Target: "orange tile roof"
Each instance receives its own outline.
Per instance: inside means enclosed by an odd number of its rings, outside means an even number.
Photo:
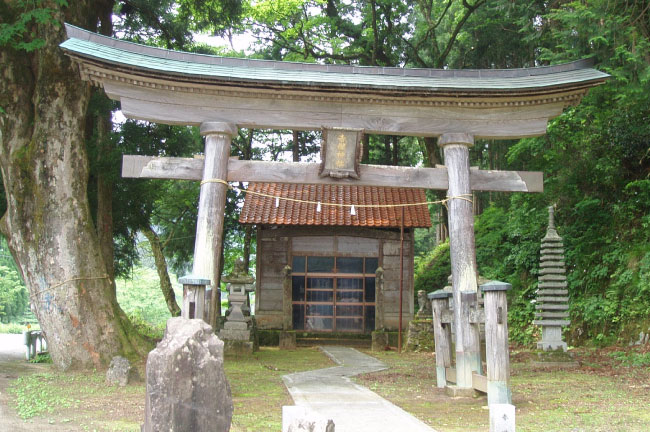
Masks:
[[[239,220],[243,224],[300,225],[384,227],[400,227],[401,207],[355,207],[356,215],[351,215],[350,207],[340,207],[321,205],[321,211],[317,212],[317,205],[280,199],[276,208],[276,198],[261,196],[247,192]],[[427,198],[423,189],[345,185],[314,185],[267,183],[250,183],[247,190],[269,195],[308,201],[345,204],[368,205],[404,204],[426,202]],[[427,205],[406,206],[404,227],[430,227],[431,223]]]

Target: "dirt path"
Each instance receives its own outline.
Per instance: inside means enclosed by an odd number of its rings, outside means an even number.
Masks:
[[[21,376],[50,370],[52,366],[43,364],[32,364],[25,361],[25,348],[23,344],[23,336],[11,334],[0,334],[0,431],[22,432],[39,431],[51,431],[55,432],[72,431],[76,429],[62,428],[57,425],[52,425],[44,419],[36,419],[25,421],[18,417],[15,411],[9,404],[9,397],[7,390],[12,381]]]

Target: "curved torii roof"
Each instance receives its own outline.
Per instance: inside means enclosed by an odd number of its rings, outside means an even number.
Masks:
[[[121,101],[124,114],[129,117],[171,124],[198,124],[208,121],[226,121],[243,127],[303,129],[335,128],[362,129],[370,133],[428,136],[459,132],[487,138],[513,138],[544,134],[548,118],[559,115],[564,107],[578,102],[588,89],[604,82],[609,75],[591,68],[587,61],[537,68],[502,70],[450,70],[328,65],[231,58],[172,51],[136,44],[99,35],[67,24],[68,39],[60,45],[79,66],[82,77],[104,88],[109,97]]]

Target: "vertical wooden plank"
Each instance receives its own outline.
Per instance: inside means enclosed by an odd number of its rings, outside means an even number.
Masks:
[[[473,145],[474,139],[472,135],[459,133],[442,134],[438,144],[443,147],[449,182],[448,197],[452,198],[448,203],[448,212],[454,307],[454,320],[456,324],[456,358],[457,386],[461,388],[472,388],[472,373],[481,371],[479,336],[477,326],[470,324],[469,314],[471,306],[465,302],[471,302],[477,291],[477,268],[475,254],[475,246],[470,178],[469,147]]]
[[[283,279],[283,307],[282,309],[283,313],[282,328],[285,332],[293,329],[292,297],[292,271],[291,266],[287,265],[282,269]]]
[[[480,286],[484,294],[486,352],[488,405],[497,404],[511,404],[512,397],[509,382],[510,374],[507,317],[507,305],[506,290],[511,288],[511,284],[495,281]]]
[[[384,306],[384,271],[382,267],[377,267],[375,275],[375,331],[384,330],[385,325]]]
[[[436,362],[437,387],[444,388],[447,384],[446,368],[451,367],[451,324],[443,324],[442,319],[443,311],[448,310],[449,304],[449,299],[452,293],[441,290],[428,294],[428,296],[432,303],[433,317],[433,327],[435,344]]]
[[[211,279],[212,296],[210,302],[209,324],[216,330],[220,313],[220,291],[216,283],[220,278],[219,271],[220,265],[224,215],[227,188],[227,184],[214,181],[227,179],[227,166],[230,153],[231,137],[238,132],[236,126],[230,123],[208,122],[201,125],[201,134],[205,136],[205,153],[204,166],[200,193],[195,244],[194,250],[193,275]]]

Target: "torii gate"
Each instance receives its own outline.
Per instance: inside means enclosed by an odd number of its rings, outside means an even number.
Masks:
[[[450,197],[459,197],[477,190],[531,192],[542,192],[542,173],[470,170],[469,149],[477,138],[510,139],[544,135],[549,119],[559,115],[565,107],[577,104],[590,88],[604,82],[608,75],[593,69],[584,61],[548,67],[508,70],[437,70],[310,64],[228,58],[170,51],[139,45],[102,36],[67,25],[68,40],[60,45],[78,66],[83,79],[103,88],[108,96],[121,102],[122,113],[129,118],[176,125],[198,125],[205,140],[205,159],[197,159],[124,156],[123,177],[202,180],[195,247],[193,274],[214,281],[218,276],[227,181],[349,184],[423,188],[447,190]],[[304,130],[335,129],[381,134],[438,137],[438,143],[444,150],[445,167],[431,168],[390,167],[362,165],[359,169],[359,179],[319,177],[319,164],[258,162],[229,160],[231,139],[239,127]],[[469,308],[463,306],[465,294],[477,292],[477,271],[471,201],[453,199],[448,204],[456,339],[457,387],[472,388],[472,370],[481,373],[477,326],[470,324]],[[214,300],[211,306],[211,322],[215,321],[217,310]]]

